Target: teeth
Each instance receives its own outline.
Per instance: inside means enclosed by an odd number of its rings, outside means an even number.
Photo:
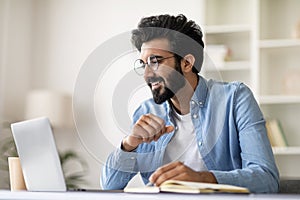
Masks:
[[[153,82],[151,83],[152,89],[155,89],[160,87],[160,82],[158,80],[157,82]]]
[[[159,84],[158,80],[157,82],[153,82],[152,85],[158,85]]]

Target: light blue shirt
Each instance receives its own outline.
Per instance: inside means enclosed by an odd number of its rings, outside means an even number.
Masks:
[[[266,132],[265,121],[261,111],[250,89],[242,83],[238,82],[227,83],[204,79],[200,76],[198,85],[190,101],[190,111],[194,127],[196,134],[198,149],[209,171],[213,173],[219,184],[228,184],[246,187],[252,192],[257,193],[264,193],[277,192],[279,188],[279,174],[274,159],[271,147]],[[133,116],[133,124],[137,121],[142,114],[151,113],[164,119],[167,125],[173,125],[175,129],[172,133],[164,134],[157,142],[145,143],[139,145],[134,152],[125,152],[120,147],[110,154],[103,168],[101,179],[101,184],[104,189],[123,189],[135,174],[136,175],[139,171],[144,182],[147,183],[150,176],[156,169],[162,165],[165,150],[176,130],[176,125],[174,121],[174,114],[168,102],[159,105],[154,102],[152,98],[142,103]]]

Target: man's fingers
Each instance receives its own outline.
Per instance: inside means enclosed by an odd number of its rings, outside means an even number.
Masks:
[[[156,130],[156,129],[147,123],[143,120],[139,120],[137,123],[137,125],[144,129],[143,134],[140,136],[143,138],[143,142],[144,140],[146,143],[149,138],[153,138],[155,134]]]
[[[147,116],[153,120],[157,123],[160,124],[160,125],[162,129],[165,125],[165,123],[163,119],[157,116],[152,114],[153,113],[150,113],[145,115]]]
[[[124,146],[128,147],[128,145],[132,147],[135,147],[140,144],[144,142],[149,143],[153,141],[157,141],[163,134],[172,132],[175,128],[171,126],[165,126],[165,124],[164,120],[152,114],[145,114],[147,115],[142,115],[138,121],[136,123],[133,128],[133,131],[129,138],[125,141]],[[130,150],[132,148],[126,148]]]
[[[172,172],[174,169],[185,165],[181,162],[177,161],[178,162],[173,162],[165,165],[159,168],[150,176],[149,181],[152,183],[159,184],[166,180],[170,179],[172,177],[178,175],[175,173],[174,175]]]
[[[151,116],[148,113],[147,115],[143,115],[140,119],[139,121],[143,121],[144,122],[150,126],[155,130],[155,133],[153,134],[156,134],[161,131],[162,127],[161,122],[159,122]]]
[[[174,127],[172,126],[165,126],[164,120],[150,113],[149,114],[143,115],[137,122],[137,124],[143,128],[146,132],[142,134],[143,142],[146,142],[157,141],[163,134],[172,132],[174,129]]]

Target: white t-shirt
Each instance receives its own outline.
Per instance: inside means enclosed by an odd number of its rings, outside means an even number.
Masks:
[[[163,164],[165,164],[176,161],[181,161],[187,166],[196,171],[203,171],[208,170],[204,162],[198,149],[196,136],[190,113],[185,115],[180,115],[174,111],[176,116],[174,117],[177,125],[175,133],[173,137],[167,147],[165,153],[163,160]]]

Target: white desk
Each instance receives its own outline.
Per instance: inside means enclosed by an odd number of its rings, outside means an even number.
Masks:
[[[25,192],[27,191],[19,192],[11,192],[7,190],[0,190],[0,200],[47,200],[97,200],[107,200],[105,199],[114,200],[168,200],[200,200],[214,199],[227,200],[225,199],[234,200],[252,199],[267,200],[274,200],[278,199],[291,200],[300,199],[300,195],[295,195],[273,194],[252,194],[248,195],[226,194],[195,194],[197,195],[189,194],[174,194],[170,193],[150,194],[139,194],[117,193],[93,192]]]

